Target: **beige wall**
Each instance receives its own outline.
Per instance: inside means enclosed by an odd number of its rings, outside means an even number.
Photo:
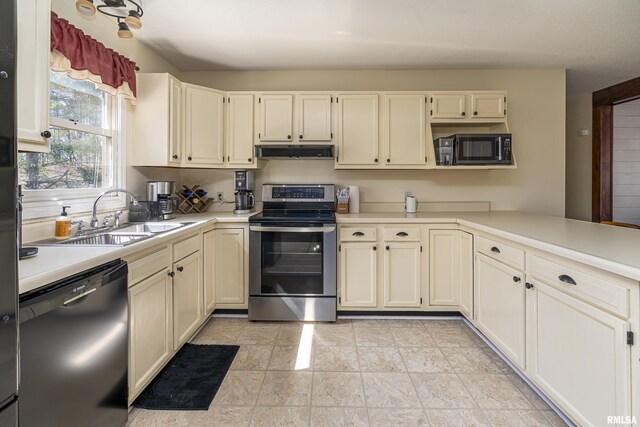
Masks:
[[[134,61],[142,72],[168,72],[180,77],[180,71],[173,65],[161,57],[154,51],[136,39],[122,39],[117,36],[117,25],[114,19],[99,13],[90,18],[80,17],[75,8],[75,0],[52,0],[52,10],[78,28],[105,45]],[[180,172],[145,168],[140,169],[127,166],[127,188],[137,194],[143,194],[145,181],[149,180],[148,176],[160,176],[156,179],[178,179]],[[131,137],[135,123],[135,107],[128,105],[127,110],[127,153],[130,153]],[[127,155],[128,160],[131,155]]]
[[[591,203],[592,143],[592,93],[583,93],[571,98],[567,101],[566,128],[567,135],[566,158],[566,217],[589,221],[591,220]],[[578,132],[583,129],[587,129],[589,134],[581,137]]]
[[[257,184],[264,182],[331,182],[340,185],[359,185],[362,191],[361,202],[402,202],[405,191],[412,191],[420,201],[490,201],[493,209],[518,209],[524,211],[564,216],[565,212],[565,70],[419,70],[397,71],[277,71],[183,72],[181,76],[184,81],[225,90],[492,90],[504,89],[508,91],[509,127],[514,136],[514,149],[518,164],[517,170],[473,171],[335,171],[331,161],[269,161],[263,171],[257,172]],[[184,184],[202,184],[209,192],[224,191],[227,199],[232,200],[232,171],[193,170],[180,173]]]

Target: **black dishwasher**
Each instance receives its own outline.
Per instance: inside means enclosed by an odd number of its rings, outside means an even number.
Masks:
[[[127,263],[118,260],[56,282],[20,297],[20,355],[19,418],[21,427],[45,426],[49,427],[100,426],[124,426],[127,419],[127,358],[128,324],[127,289]]]

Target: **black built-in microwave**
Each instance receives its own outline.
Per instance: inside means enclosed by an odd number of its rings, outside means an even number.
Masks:
[[[446,137],[438,138],[434,140],[434,144],[436,164],[445,166],[452,165],[512,165],[512,134],[457,134]]]

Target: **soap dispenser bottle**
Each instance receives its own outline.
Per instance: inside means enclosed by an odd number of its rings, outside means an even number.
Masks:
[[[69,206],[63,206],[61,214],[56,218],[55,227],[55,239],[65,239],[70,237],[70,230],[71,220],[68,216],[66,209],[71,207]]]

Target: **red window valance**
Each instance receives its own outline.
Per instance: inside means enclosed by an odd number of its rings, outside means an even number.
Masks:
[[[56,13],[51,12],[51,68],[55,71],[66,72],[71,78],[89,80],[95,83],[97,88],[114,95],[121,95],[135,103],[136,91],[136,76],[135,72],[136,66],[135,62],[106,47],[101,43],[86,34],[81,30],[72,25],[66,20],[59,17]]]

